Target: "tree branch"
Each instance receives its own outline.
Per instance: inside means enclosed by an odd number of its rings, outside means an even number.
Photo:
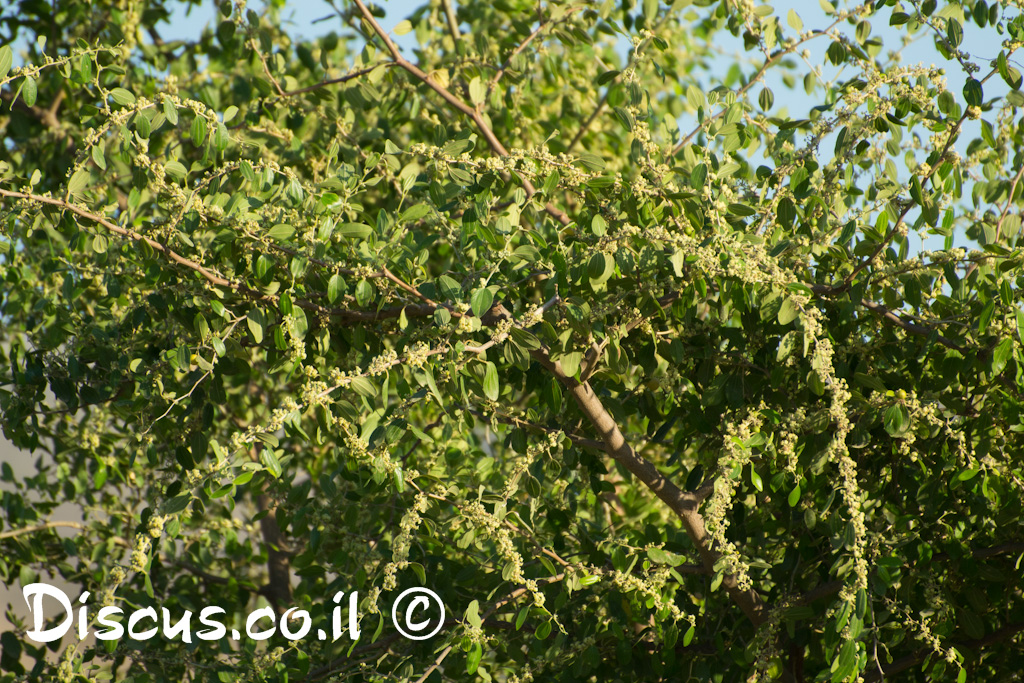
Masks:
[[[52,521],[29,527],[19,529],[15,529],[4,532],[0,532],[0,540],[11,538],[44,530],[58,528],[71,528],[79,530],[83,530],[87,527],[82,523],[67,521]]]
[[[626,440],[615,421],[587,382],[581,382],[566,374],[557,360],[552,360],[546,348],[531,351],[531,355],[559,380],[572,394],[580,408],[601,435],[605,451],[615,460],[624,466],[678,515],[682,522],[685,530],[696,548],[706,569],[713,574],[715,565],[721,554],[713,548],[705,528],[703,519],[698,510],[701,501],[696,494],[684,492],[660,473],[655,465],[636,453]],[[765,621],[764,607],[760,596],[753,590],[740,588],[735,575],[725,574],[723,584],[731,597],[756,627]]]
[[[861,305],[891,323],[909,333],[920,336],[931,337],[934,333],[937,341],[944,346],[961,351],[966,351],[965,347],[923,325],[910,322],[902,318],[886,306],[862,298]]]
[[[512,51],[498,70],[488,83],[487,93],[489,95],[498,84],[508,69],[512,60],[532,43],[532,41],[538,37],[548,25],[552,23],[550,19],[540,21],[538,27],[530,34]],[[569,8],[561,18],[554,22],[556,24],[566,20],[569,16],[583,8],[581,6],[576,8]]]
[[[454,42],[457,44],[461,37],[456,16],[450,0],[440,0],[444,10],[449,31]]]
[[[290,97],[310,92],[333,85],[342,84],[368,74],[377,68],[389,68],[397,65],[393,62],[385,62],[358,70],[337,78],[322,81],[313,85],[293,90],[282,92],[278,97]]]
[[[1008,214],[1013,201],[1016,190],[1021,179],[1024,174],[1024,164],[1016,174],[1011,184],[1006,203],[1001,212],[996,225],[996,244],[1000,241],[1002,234],[1002,227],[1005,219]]]
[[[395,63],[440,95],[451,107],[471,118],[493,152],[501,157],[508,157],[509,153],[488,125],[480,112],[465,103],[430,77],[417,66],[403,57],[398,47],[380,25],[362,0],[352,0],[365,20],[385,45]],[[544,207],[546,212],[565,226],[572,222],[569,216],[549,202]],[[537,190],[530,181],[523,177],[522,182],[528,197],[533,197]]]
[[[230,280],[173,250],[160,242],[129,229],[121,227],[101,216],[68,201],[39,195],[7,190],[0,188],[0,197],[22,199],[57,207],[99,224],[113,233],[145,244],[177,264],[196,272],[213,285],[235,291],[253,300],[259,301],[278,302],[278,297],[264,294],[247,286]],[[352,322],[375,322],[386,319],[398,318],[404,310],[408,317],[430,317],[439,305],[433,302],[423,305],[408,305],[372,311],[365,311],[325,306],[303,299],[296,299],[294,304],[306,310]],[[411,286],[400,283],[402,287],[425,300],[430,301]],[[391,274],[389,279],[397,283],[401,281]],[[382,273],[385,278],[389,275]]]

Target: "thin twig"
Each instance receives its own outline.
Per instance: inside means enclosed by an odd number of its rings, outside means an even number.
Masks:
[[[282,92],[280,97],[290,97],[310,92],[333,85],[342,84],[362,76],[368,74],[378,68],[389,68],[396,65],[392,62],[386,62],[378,64],[358,70],[337,78],[326,80],[316,84],[298,89]]]
[[[488,84],[487,92],[488,96],[498,84],[509,67],[512,60],[524,50],[552,23],[556,24],[566,20],[569,16],[583,8],[581,7],[569,8],[562,17],[553,23],[551,20],[541,20],[537,28],[531,33],[512,51],[492,78]]]
[[[780,50],[767,60],[745,85],[736,92],[737,100],[755,85],[760,82],[766,71],[783,58],[795,51],[797,47],[815,38],[825,35],[846,18],[840,17],[824,29],[819,31],[815,31],[786,48]],[[703,124],[696,127],[673,148],[673,156],[677,153],[697,135],[703,128]],[[704,123],[710,124],[725,114],[726,108],[721,109],[705,119]]]
[[[81,217],[97,223],[113,233],[146,244],[175,263],[194,271],[214,285],[235,291],[255,301],[279,302],[279,297],[262,293],[247,286],[230,280],[192,260],[185,257],[158,241],[129,229],[120,227],[104,217],[89,211],[69,201],[40,195],[0,189],[0,197],[23,199],[53,206],[70,211]],[[297,299],[292,302],[301,308],[320,314],[358,322],[376,322],[387,319],[398,318],[404,311],[408,317],[428,317],[433,315],[438,305],[408,305],[372,311],[366,311],[324,306],[305,299]]]
[[[496,136],[479,111],[468,105],[414,64],[403,57],[398,47],[372,14],[362,0],[353,0],[365,20],[384,44],[395,63],[433,90],[445,100],[453,108],[471,118],[493,152],[502,157],[510,156],[508,151]],[[544,205],[545,211],[563,225],[573,222],[565,212],[548,202]],[[529,199],[536,195],[536,189],[530,181],[523,177],[522,185]]]
[[[12,530],[4,532],[0,532],[0,540],[17,537],[22,535],[44,530],[56,528],[71,528],[79,530],[83,530],[87,527],[82,523],[67,521],[52,521],[30,527]]]
[[[458,27],[458,23],[451,0],[440,0],[444,10],[449,30],[454,42],[457,44],[461,38],[461,35]]]
[[[925,326],[907,321],[902,318],[886,306],[862,298],[861,305],[907,332],[920,336],[929,337],[934,333],[937,341],[946,347],[960,351],[964,351],[965,347]]]
[[[276,78],[270,71],[265,55],[260,51],[255,38],[250,40],[250,45],[259,59],[261,63],[265,74],[274,87],[280,97],[284,97],[286,96],[285,92]]]
[[[1013,179],[1008,195],[1006,203],[1000,214],[997,224],[996,236],[995,240],[996,244],[1000,241],[1001,237],[1003,223],[1008,214],[1010,208],[1013,202],[1015,191],[1024,173],[1024,165],[1022,165]]]
[[[415,683],[423,683],[443,662],[448,655],[452,651],[453,646],[449,644],[428,668],[424,673]]]

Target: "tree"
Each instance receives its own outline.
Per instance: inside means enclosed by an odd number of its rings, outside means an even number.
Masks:
[[[400,21],[362,0],[344,2],[312,41],[289,36],[279,0],[261,12],[223,1],[216,24],[191,41],[162,38],[173,2],[22,2],[0,47],[2,251],[0,404],[6,438],[45,457],[22,482],[4,462],[0,570],[5,585],[28,586],[46,569],[87,590],[91,633],[101,606],[166,608],[175,617],[216,604],[229,631],[266,606],[260,630],[295,606],[328,624],[337,592],[356,595],[360,638],[192,641],[169,637],[71,642],[54,662],[20,619],[3,637],[2,680],[92,680],[113,669],[122,681],[763,680],[1013,680],[1022,668],[1022,340],[1020,220],[1024,139],[1016,53],[1024,43],[1024,20],[1013,3],[890,0],[840,8],[821,0],[821,25],[809,31],[796,11],[725,1],[427,3]],[[440,633],[424,641],[404,639],[389,618],[397,594],[419,585],[436,591],[447,609]],[[70,539],[55,535],[54,506],[77,501],[87,514]],[[905,44],[931,44],[938,67],[900,61]],[[718,49],[734,36],[746,52],[729,63]],[[983,60],[963,48],[967,31],[986,49]]]

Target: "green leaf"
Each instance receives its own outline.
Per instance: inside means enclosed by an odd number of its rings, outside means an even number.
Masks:
[[[605,169],[605,162],[601,157],[595,154],[587,152],[580,152],[578,157],[581,163],[587,168],[592,171],[601,172]]]
[[[181,512],[187,508],[192,499],[191,493],[182,493],[171,498],[165,501],[161,507],[164,514],[171,515]]]
[[[755,215],[756,211],[751,207],[745,204],[739,203],[730,203],[727,208],[727,213],[743,217],[747,217]]]
[[[1019,71],[1014,67],[1010,66],[1007,60],[1005,51],[1001,51],[997,60],[997,67],[1001,76],[1007,84],[1014,90],[1019,90],[1022,84],[1022,77]]]
[[[470,82],[468,88],[471,102],[475,105],[478,106],[484,102],[486,95],[486,86],[479,76],[475,76]]]
[[[272,448],[264,446],[260,451],[260,460],[266,469],[275,479],[281,476],[282,471],[282,467],[280,462]]]
[[[1002,340],[996,347],[993,352],[992,359],[992,373],[995,375],[1002,373],[1006,366],[1009,359],[1013,356],[1014,344],[1012,338],[1008,337]]]
[[[707,103],[703,91],[696,86],[691,84],[686,88],[687,100],[691,107],[696,110],[706,107]]]
[[[588,276],[592,286],[597,287],[604,284],[611,276],[614,272],[614,260],[601,252],[597,252],[591,258],[588,264]]]
[[[685,261],[685,253],[681,250],[676,250],[670,257],[670,263],[672,264],[674,273],[677,277],[681,277],[683,274],[683,268]]]
[[[295,228],[288,224],[281,223],[274,226],[268,231],[268,237],[277,242],[284,242],[291,238],[296,233]]]
[[[479,612],[479,604],[478,600],[472,600],[465,612],[464,619],[469,625],[475,628],[480,628],[482,625],[482,621]]]
[[[623,107],[615,107],[612,109],[623,125],[626,131],[631,132],[634,130],[636,124],[633,116],[628,110]]]
[[[178,115],[176,107],[171,100],[165,98],[163,101],[163,110],[166,118],[172,126],[176,126],[178,122]]]
[[[847,640],[843,645],[838,656],[834,661],[832,667],[832,675],[831,679],[832,683],[838,683],[845,680],[853,673],[856,661],[856,655],[857,649],[855,640]]]
[[[947,39],[954,48],[959,46],[963,39],[963,29],[961,24],[955,19],[951,18],[947,20]]]
[[[136,113],[134,120],[135,128],[141,138],[148,139],[151,133],[151,123],[148,117],[141,111]]]
[[[535,633],[535,637],[540,640],[546,639],[550,634],[552,630],[552,625],[551,621],[545,621],[537,627]]]
[[[515,623],[515,627],[516,631],[520,631],[528,616],[531,608],[528,604],[521,609],[517,615]]]
[[[201,313],[197,313],[195,316],[193,321],[195,329],[201,340],[205,340],[209,336],[210,332],[209,324]]]
[[[69,181],[67,188],[68,193],[73,195],[82,193],[80,192],[87,187],[90,181],[90,173],[85,169],[79,169],[74,173]]]
[[[833,41],[827,50],[826,55],[831,63],[836,66],[842,64],[846,59],[847,54],[845,46],[840,41]]]
[[[578,352],[572,352],[561,355],[558,359],[564,373],[568,376],[572,377],[576,375],[579,370],[582,358],[582,353]]]
[[[964,99],[969,106],[981,106],[984,98],[983,93],[983,87],[980,81],[973,78],[969,78],[963,88]]]
[[[788,12],[787,17],[787,22],[790,27],[799,32],[803,30],[803,23],[801,19],[794,9],[790,8]]]
[[[400,223],[404,223],[416,221],[430,214],[431,210],[430,206],[426,204],[417,204],[407,209],[400,215],[399,220]]]
[[[247,160],[242,159],[239,163],[239,169],[244,179],[250,183],[254,183],[256,180],[255,172],[251,163]]]
[[[473,174],[455,165],[448,165],[448,172],[453,181],[463,186],[471,186],[475,181]]]
[[[447,275],[441,275],[437,281],[437,287],[443,298],[450,301],[455,301],[461,299],[461,287],[457,281]]]
[[[198,116],[193,121],[190,130],[192,142],[195,147],[200,147],[203,143],[207,134],[207,125],[206,120]]]
[[[791,298],[787,297],[782,303],[778,313],[778,322],[782,325],[787,325],[797,318],[799,314],[799,310],[796,304]]]
[[[493,294],[485,287],[475,291],[471,298],[471,305],[474,316],[481,317],[491,308],[493,301]]]
[[[708,174],[707,166],[703,163],[698,163],[691,172],[691,185],[697,189],[702,189],[706,182]]]
[[[341,275],[335,272],[331,277],[328,283],[328,299],[331,304],[336,302],[340,295],[344,285],[344,281]]]
[[[788,496],[787,501],[790,507],[796,507],[800,500],[801,494],[801,487],[799,482],[791,491]]]
[[[483,384],[484,393],[487,398],[493,401],[498,399],[500,389],[497,368],[493,362],[487,362]]]
[[[258,344],[262,343],[264,336],[264,316],[257,308],[251,308],[247,314],[247,325],[256,343]]]
[[[362,279],[357,284],[355,293],[357,304],[361,307],[366,307],[375,297],[375,288],[368,280]]]
[[[126,89],[121,87],[115,87],[110,92],[110,94],[115,103],[124,106],[131,106],[136,103],[136,99],[133,93]]]
[[[361,223],[340,223],[335,228],[335,232],[340,234],[345,238],[364,239],[371,234],[372,228],[368,225]]]
[[[353,377],[350,381],[349,387],[358,394],[367,398],[374,398],[377,394],[377,387],[372,381],[364,377]]]
[[[0,79],[5,78],[9,72],[13,62],[13,52],[10,45],[5,45],[0,48]]]
[[[36,103],[37,97],[37,86],[36,82],[32,76],[25,76],[21,90],[23,102],[30,107]]]
[[[899,403],[895,403],[887,408],[883,417],[883,425],[887,432],[893,437],[899,437],[904,434],[909,425],[910,419],[906,407]]]
[[[968,481],[975,477],[981,470],[978,468],[969,468],[960,472],[958,476],[958,480],[963,481]]]
[[[651,548],[646,552],[651,561],[659,564],[663,564],[671,566],[677,566],[681,564],[685,561],[685,557],[657,548]]]
[[[171,160],[164,164],[164,170],[166,174],[177,180],[183,180],[187,175],[187,170],[183,164],[176,160]]]
[[[467,656],[466,670],[469,675],[475,674],[482,658],[482,647],[480,643],[474,643]]]
[[[540,348],[541,344],[537,337],[529,331],[514,327],[509,332],[511,338],[519,345],[528,350],[536,350]]]
[[[659,0],[644,0],[643,5],[643,15],[647,26],[654,26],[657,20],[659,5]]]

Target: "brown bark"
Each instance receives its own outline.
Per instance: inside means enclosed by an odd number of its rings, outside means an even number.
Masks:
[[[686,532],[696,548],[703,564],[710,574],[721,554],[714,549],[698,508],[702,498],[698,493],[685,492],[661,474],[655,465],[635,452],[626,440],[614,419],[603,405],[588,382],[580,382],[565,373],[556,359],[552,360],[545,348],[531,351],[533,357],[554,375],[570,392],[583,412],[600,434],[606,451],[611,457],[624,466],[678,515]],[[766,618],[764,606],[760,596],[754,590],[741,588],[733,574],[725,574],[722,584],[730,596],[756,627],[762,624]]]

